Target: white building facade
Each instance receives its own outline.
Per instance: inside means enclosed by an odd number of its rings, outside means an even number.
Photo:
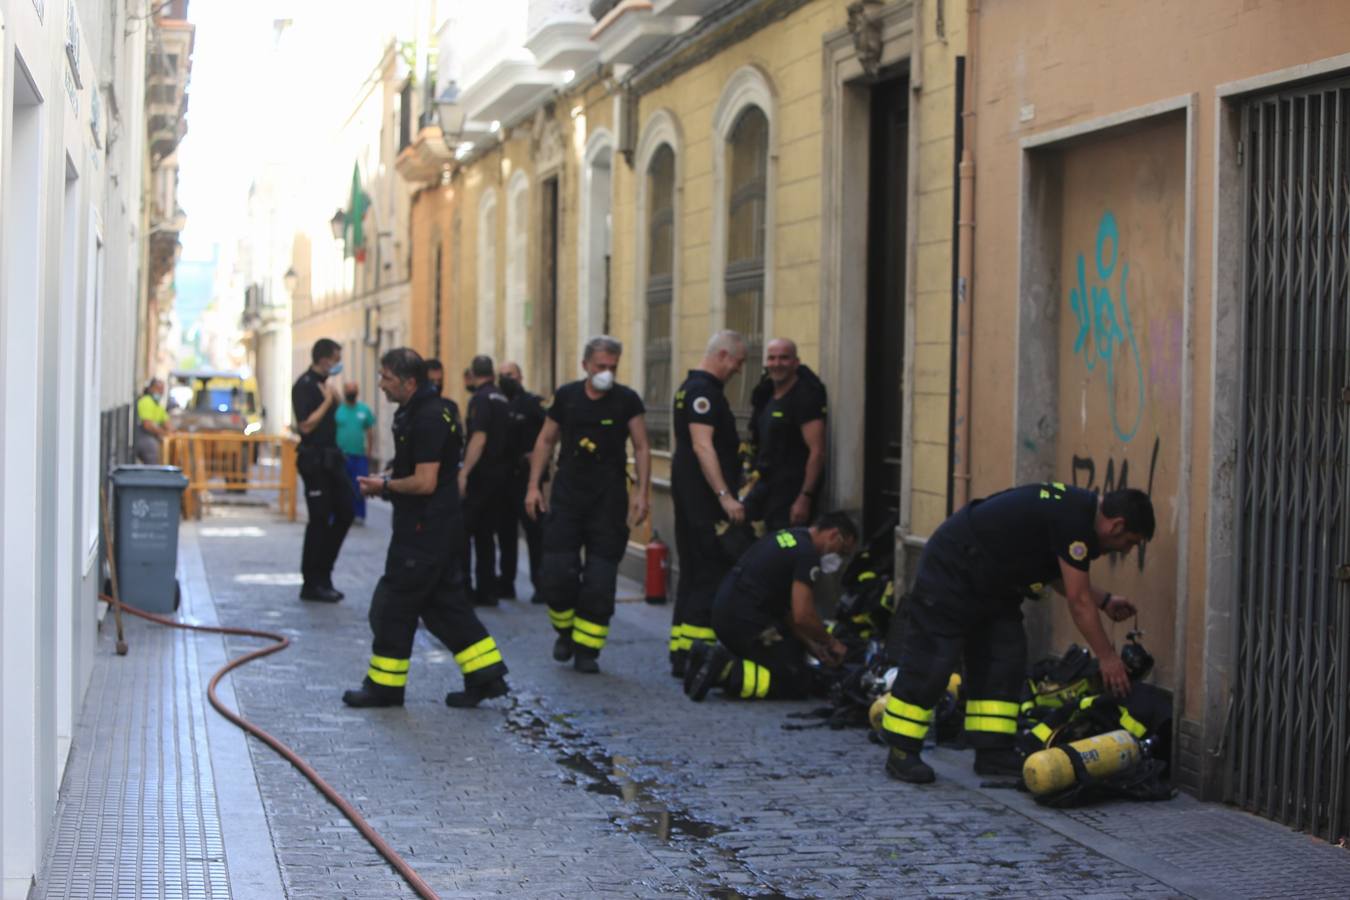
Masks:
[[[100,568],[99,488],[110,461],[125,457],[130,440],[130,410],[146,367],[136,352],[148,296],[144,273],[148,234],[144,198],[150,166],[146,114],[146,58],[149,44],[158,26],[149,3],[97,0],[0,0],[0,368],[0,700],[0,899],[27,897],[48,839],[74,724],[92,670]]]

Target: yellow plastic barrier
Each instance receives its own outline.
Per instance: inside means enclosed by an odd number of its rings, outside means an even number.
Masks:
[[[183,495],[183,515],[200,520],[206,506],[212,502],[214,492],[243,493],[253,491],[276,491],[279,512],[293,522],[297,517],[297,497],[296,443],[293,437],[258,434],[248,435],[225,433],[172,433],[165,439],[163,458],[168,465],[178,466],[190,482]]]

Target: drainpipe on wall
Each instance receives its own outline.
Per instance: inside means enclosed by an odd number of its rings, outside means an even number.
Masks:
[[[964,77],[963,120],[963,146],[958,171],[960,205],[958,222],[957,277],[955,352],[956,359],[954,419],[952,452],[955,458],[952,505],[955,510],[964,506],[970,498],[971,476],[971,449],[970,434],[972,366],[971,339],[973,288],[973,259],[975,228],[974,188],[976,171],[973,150],[975,143],[975,66],[978,31],[979,0],[968,0],[967,43]]]

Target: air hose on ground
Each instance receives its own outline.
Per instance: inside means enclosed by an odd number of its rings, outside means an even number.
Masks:
[[[374,829],[354,807],[330,785],[301,757],[278,739],[224,705],[217,696],[216,689],[221,679],[233,670],[247,663],[287,648],[291,642],[285,636],[269,632],[244,628],[190,624],[144,611],[101,593],[99,598],[130,614],[164,626],[192,631],[266,639],[275,643],[230,660],[214,674],[209,683],[207,694],[211,705],[230,722],[262,741],[290,763],[314,785],[355,827],[376,851],[380,853],[423,900],[438,900],[438,895],[417,873]]]

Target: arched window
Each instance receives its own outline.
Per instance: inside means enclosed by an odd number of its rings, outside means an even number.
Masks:
[[[647,265],[645,295],[646,327],[644,354],[644,400],[653,449],[668,450],[671,444],[672,347],[675,251],[675,155],[669,144],[663,144],[653,154],[647,169]]]
[[[504,356],[499,362],[510,360],[520,363],[526,355],[526,333],[525,310],[527,297],[529,205],[529,179],[523,171],[518,171],[512,178],[507,189],[507,217],[505,286],[506,290],[505,310],[506,314]]]
[[[762,110],[748,105],[738,117],[727,140],[727,225],[726,264],[724,272],[726,327],[741,332],[748,341],[748,371],[755,371],[755,362],[763,357],[765,273],[765,230],[768,158],[768,122]],[[737,410],[748,410],[755,379],[743,376],[734,387],[736,395],[729,398]]]

